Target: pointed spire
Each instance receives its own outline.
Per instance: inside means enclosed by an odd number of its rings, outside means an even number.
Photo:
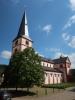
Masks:
[[[25,12],[25,36],[29,37],[28,26],[27,22],[26,11]]]
[[[22,19],[19,30],[18,34],[18,38],[19,36],[23,36],[26,35],[24,36],[29,37],[28,26],[27,22],[26,11],[25,11],[23,15]]]

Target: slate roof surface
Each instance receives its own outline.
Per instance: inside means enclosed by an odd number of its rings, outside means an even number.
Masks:
[[[44,71],[54,72],[61,73],[62,73],[60,70],[48,67],[43,67]]]
[[[25,33],[26,29],[25,31],[25,25],[27,25],[25,18],[25,12],[24,12],[21,23],[19,29],[18,33],[16,37],[13,41],[14,41],[21,37],[21,38],[25,38],[31,41],[33,41],[28,37],[26,37]]]
[[[68,57],[59,57],[61,58],[55,59],[52,61],[56,64],[65,63]]]
[[[42,57],[41,58],[42,60],[49,63],[54,63],[54,61],[48,58]]]

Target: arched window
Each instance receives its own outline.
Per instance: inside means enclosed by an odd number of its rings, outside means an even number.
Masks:
[[[17,47],[14,52],[17,53],[18,49],[17,51]]]
[[[60,65],[61,70],[63,67],[63,65]]]
[[[58,78],[60,76],[58,73]]]
[[[56,78],[56,73],[55,76]]]
[[[45,73],[46,76],[49,74]]]
[[[52,78],[52,73],[50,75]]]
[[[70,65],[68,65],[68,68],[70,68]]]
[[[26,45],[29,45],[29,41],[26,41]]]

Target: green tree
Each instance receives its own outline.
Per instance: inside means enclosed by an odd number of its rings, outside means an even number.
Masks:
[[[5,80],[6,78],[5,82],[6,81],[8,85],[13,86],[13,85],[17,87],[15,88],[20,87],[27,87],[27,88],[31,87],[35,85],[41,85],[43,83],[44,79],[44,73],[43,69],[41,65],[41,58],[37,55],[39,54],[36,54],[34,49],[32,48],[26,48],[23,52],[19,52],[12,56],[10,62],[9,66],[11,67],[7,69],[9,70],[5,72],[7,72],[6,75],[7,73]]]
[[[9,65],[6,69],[4,73],[4,81],[2,85],[7,87],[11,86],[9,87],[16,87],[17,88],[19,86],[20,82],[19,78],[20,76],[19,72],[21,64],[22,54],[22,52],[19,52],[17,53],[11,57],[9,64]]]

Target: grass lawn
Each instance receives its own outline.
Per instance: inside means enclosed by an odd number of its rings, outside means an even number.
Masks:
[[[62,89],[66,89],[66,88],[75,86],[75,83],[63,83],[59,84],[55,84],[43,85],[44,88],[51,88]]]

